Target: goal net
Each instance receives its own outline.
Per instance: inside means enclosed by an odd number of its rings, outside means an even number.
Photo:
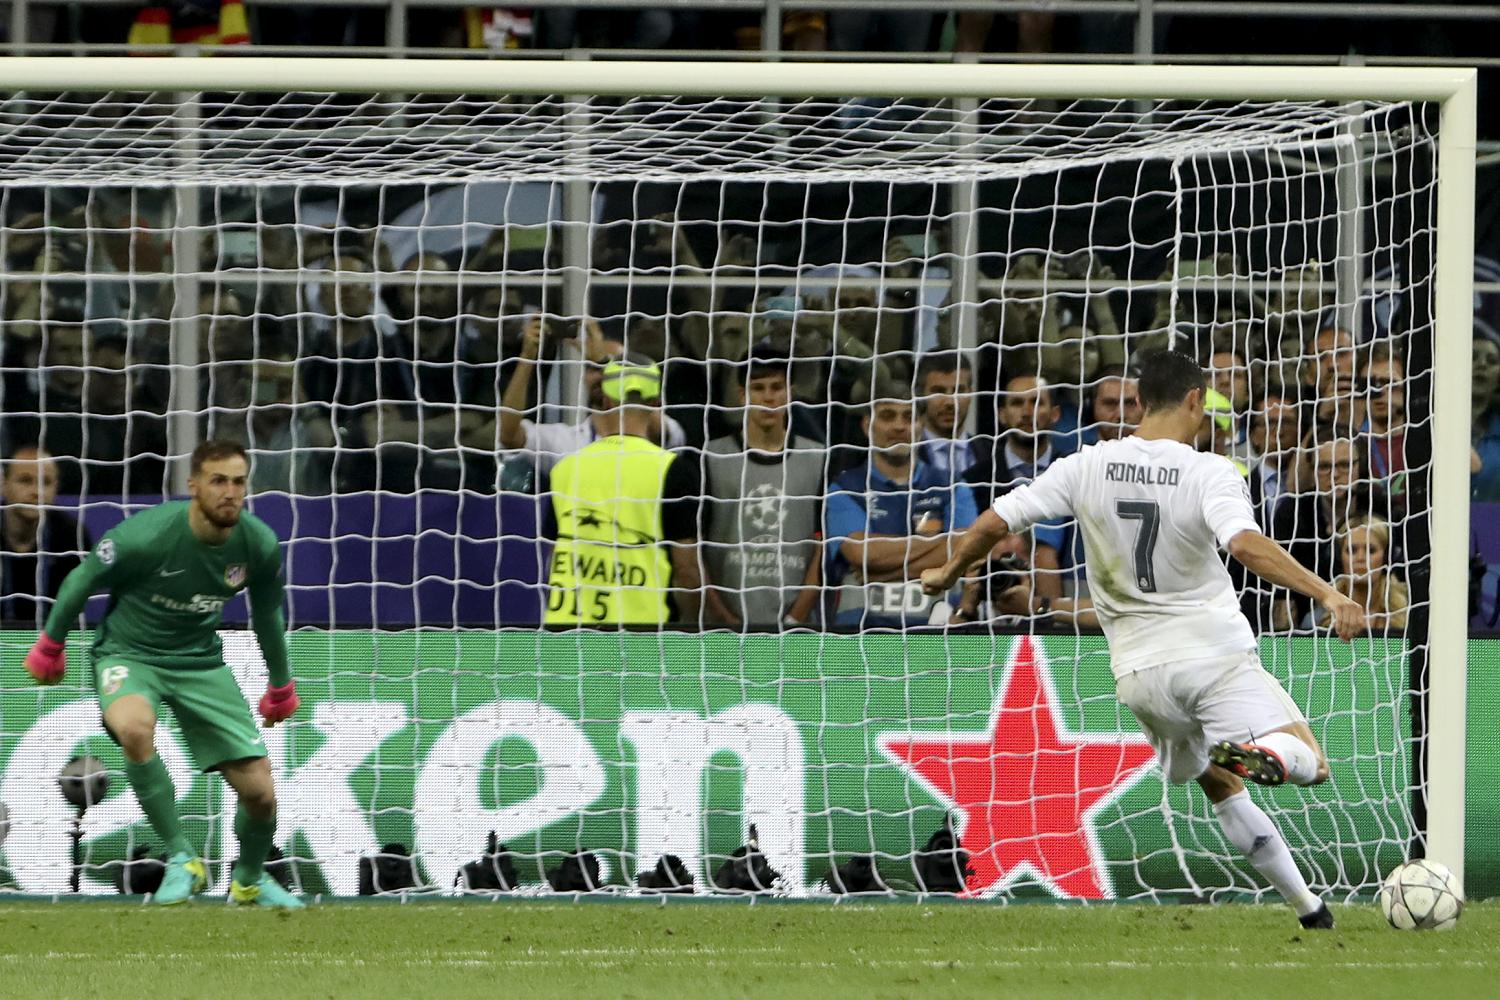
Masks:
[[[1269,892],[1223,837],[1200,791],[1166,784],[1132,718],[1115,701],[1106,648],[1093,625],[1075,525],[1038,525],[955,594],[927,599],[916,580],[945,535],[1059,456],[1133,429],[1137,365],[1164,345],[1197,354],[1215,388],[1199,443],[1236,463],[1266,531],[1373,610],[1370,636],[1341,645],[1312,606],[1235,571],[1266,664],[1306,713],[1329,758],[1333,780],[1318,788],[1258,793],[1317,890],[1367,895],[1422,836],[1431,503],[1437,118],[1434,104],[1381,101],[464,96],[117,92],[8,94],[0,110],[0,252],[4,253],[5,671],[0,680],[0,799],[9,814],[0,883],[21,893],[67,893],[77,819],[80,892],[108,892],[159,850],[99,723],[86,631],[73,632],[65,684],[34,689],[19,666],[62,576],[101,535],[134,510],[186,492],[186,455],[209,436],[242,441],[254,459],[250,508],[283,538],[299,719],[264,734],[280,790],[279,873],[306,892],[480,891],[515,882],[523,892],[594,885],[630,892],[670,854],[702,890],[831,893],[830,886],[1004,896],[1239,899]],[[223,889],[233,856],[232,793],[194,766],[166,709],[158,745],[176,781],[189,832]],[[254,699],[265,678],[239,597],[225,607],[224,657]],[[96,757],[112,779],[104,799],[79,812],[59,793],[58,773],[76,756]]]

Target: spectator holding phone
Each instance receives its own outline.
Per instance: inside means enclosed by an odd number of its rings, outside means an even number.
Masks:
[[[559,461],[603,437],[617,433],[618,419],[610,415],[617,401],[605,392],[602,384],[606,366],[625,359],[625,344],[605,338],[596,320],[585,317],[580,328],[581,347],[587,366],[584,378],[591,414],[578,424],[540,422],[523,416],[528,411],[529,396],[544,354],[548,329],[540,315],[528,321],[523,331],[520,355],[504,391],[499,412],[499,437],[501,448],[512,451],[524,449],[534,455],[539,473],[550,473]],[[684,430],[676,420],[660,413],[659,394],[637,402],[652,409],[655,441],[670,450],[682,447],[687,439]]]

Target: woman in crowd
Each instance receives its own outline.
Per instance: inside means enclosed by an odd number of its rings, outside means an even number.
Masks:
[[[1390,525],[1383,520],[1368,515],[1350,521],[1337,537],[1341,571],[1334,581],[1338,590],[1367,609],[1369,628],[1372,633],[1404,630],[1407,622],[1409,592],[1406,584],[1397,579],[1388,566],[1390,547]],[[1320,607],[1305,623],[1305,627],[1324,627],[1326,620]]]

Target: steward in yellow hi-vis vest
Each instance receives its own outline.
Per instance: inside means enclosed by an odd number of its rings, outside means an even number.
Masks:
[[[545,624],[553,625],[665,625],[675,614],[695,622],[700,581],[697,551],[700,480],[695,462],[656,445],[661,421],[654,402],[660,396],[660,369],[648,360],[629,359],[607,365],[601,387],[618,419],[619,433],[603,437],[558,462],[551,473],[551,494],[557,529],[551,560]]]

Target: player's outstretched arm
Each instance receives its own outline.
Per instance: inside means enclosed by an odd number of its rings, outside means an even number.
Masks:
[[[284,592],[280,555],[275,539],[270,537],[257,572],[253,573],[250,584],[251,623],[268,669],[268,688],[259,703],[259,710],[266,725],[272,726],[293,716],[301,705],[291,673],[286,637],[286,622],[283,608]]]
[[[1328,610],[1333,628],[1342,640],[1347,641],[1367,629],[1365,609],[1306,568],[1275,541],[1258,531],[1242,530],[1230,539],[1228,549],[1230,555],[1251,571],[1271,583],[1288,588],[1317,601]]]
[[[968,568],[983,560],[999,541],[1009,534],[1009,528],[1004,519],[990,509],[986,509],[960,536],[955,552],[942,567],[924,570],[921,575],[921,581],[924,592],[930,595],[937,595],[949,591]]]
[[[89,597],[102,586],[114,557],[111,547],[104,550],[109,554],[110,562],[101,561],[98,549],[67,575],[59,590],[58,596],[34,645],[25,658],[24,666],[38,684],[55,685],[63,679],[66,669],[64,648],[67,635],[83,610]]]

